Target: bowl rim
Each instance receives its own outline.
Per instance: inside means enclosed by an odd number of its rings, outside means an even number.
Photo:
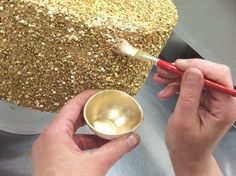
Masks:
[[[108,90],[103,90],[99,91],[90,97],[85,104],[84,107],[83,113],[84,119],[87,125],[95,131],[104,135],[111,136],[116,136],[128,134],[134,131],[139,127],[140,127],[142,123],[144,118],[143,111],[140,104],[139,103],[135,98],[128,94],[122,91],[114,89],[106,89]],[[85,111],[87,108],[87,107],[94,97],[99,95],[100,94],[104,93],[105,92],[118,92],[125,95],[126,96],[127,96],[133,100],[135,102],[139,109],[141,114],[139,123],[136,125],[131,129],[125,132],[122,132],[114,134],[109,134],[103,133],[99,131],[91,125],[87,118],[86,114],[85,116]]]

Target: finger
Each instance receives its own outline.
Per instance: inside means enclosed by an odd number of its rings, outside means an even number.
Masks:
[[[90,135],[84,134],[79,135],[75,134],[74,137],[73,136],[74,141],[78,147],[82,150],[87,150],[101,147],[103,145],[109,141],[107,140],[106,140],[94,135]]]
[[[96,91],[92,90],[87,90],[89,91],[85,91],[74,97],[73,99],[69,100],[59,112],[57,116],[50,125],[50,126],[54,126],[52,128],[61,130],[63,132],[68,132],[68,134],[72,136],[78,127],[83,125],[83,119],[81,113],[82,110],[84,105],[86,102]]]
[[[158,74],[159,73],[154,74],[153,77],[154,82],[156,82],[158,84],[167,84],[175,82],[180,82],[180,78],[164,78],[159,75]]]
[[[172,84],[168,84],[167,87],[166,87],[162,90],[160,92],[159,91],[157,95],[161,100],[165,100],[174,95],[178,92],[179,92],[180,88],[180,83],[170,83]]]
[[[178,78],[179,76],[170,72],[169,72],[158,66],[157,68],[157,72],[161,77],[166,78]]]
[[[232,78],[231,75],[230,70],[227,66],[220,64],[201,59],[178,59],[176,62],[176,66],[180,69],[184,71],[189,68],[193,67],[199,69],[203,74],[206,77],[230,88],[233,88]]]
[[[190,117],[196,115],[199,106],[201,95],[203,88],[203,76],[201,71],[197,69],[193,68],[189,68],[191,69],[187,69],[182,78],[181,84],[180,93],[175,110],[175,113],[179,114],[177,116],[177,117],[186,118],[185,121],[189,119],[188,117]]]
[[[202,93],[200,100],[200,106],[205,107],[207,110],[208,104],[208,97],[212,98],[211,97],[211,94],[210,96],[209,91],[205,90],[203,90]]]
[[[108,170],[111,166],[112,166],[122,157],[130,151],[136,146],[137,146],[140,141],[140,139],[138,135],[136,134],[132,134],[132,135],[120,138],[114,140],[109,142],[100,148],[96,151],[95,152],[96,157],[99,161],[100,164],[106,167],[104,168]]]

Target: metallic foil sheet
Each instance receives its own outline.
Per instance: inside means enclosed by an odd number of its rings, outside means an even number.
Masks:
[[[133,96],[136,94],[144,82],[152,66],[152,63],[146,62],[123,56],[117,53],[115,46],[117,39],[125,39],[133,45],[151,54],[158,56],[169,37],[177,21],[177,11],[171,0],[118,0],[114,1],[104,0],[0,0],[0,99],[19,105],[43,111],[49,111],[54,112],[64,105],[67,100],[86,89],[117,89],[125,92]]]

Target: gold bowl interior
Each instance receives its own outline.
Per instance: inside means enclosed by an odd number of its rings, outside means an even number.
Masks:
[[[109,139],[113,136],[118,137],[129,133],[135,130],[142,123],[143,117],[143,113],[141,107],[135,99],[129,95],[123,92],[115,90],[106,90],[97,93],[90,98],[87,102],[84,109],[84,118],[88,125],[95,133],[101,137]]]

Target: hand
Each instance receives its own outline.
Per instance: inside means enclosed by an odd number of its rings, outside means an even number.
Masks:
[[[185,71],[181,81],[178,77],[159,68],[157,70],[158,73],[153,76],[154,81],[160,84],[166,84],[167,86],[160,92],[156,95],[162,99],[166,99],[180,91],[179,97],[174,111],[169,120],[166,131],[166,141],[170,156],[176,175],[188,175],[195,176],[193,175],[213,176],[222,175],[222,174],[215,161],[212,152],[220,140],[233,124],[236,118],[236,100],[235,98],[220,92],[207,88],[203,88],[203,75],[209,79],[213,80],[229,88],[233,89],[233,85],[229,67],[204,60],[196,59],[189,59],[187,60],[178,60],[174,63],[179,69]]]
[[[36,176],[91,176],[104,176],[111,166],[123,156],[135,147],[139,142],[139,138],[137,134],[133,134],[129,136],[123,137],[109,142],[93,135],[82,135],[74,134],[77,128],[84,124],[81,111],[83,106],[89,97],[95,93],[94,91],[85,91],[68,102],[61,110],[57,116],[47,128],[43,132],[33,145],[33,175]],[[98,148],[97,150],[88,152],[82,150],[94,149],[92,148]]]

